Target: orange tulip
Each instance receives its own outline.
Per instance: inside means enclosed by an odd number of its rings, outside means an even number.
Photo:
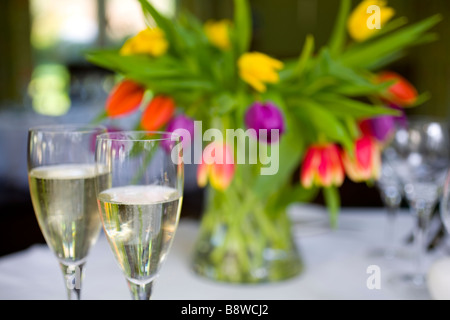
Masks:
[[[116,85],[113,89],[108,98],[106,102],[106,112],[108,116],[113,118],[123,116],[132,112],[138,109],[142,101],[145,91],[143,87],[130,80],[125,80]]]
[[[387,91],[383,98],[396,105],[406,107],[411,106],[417,101],[418,93],[414,86],[404,78],[400,75],[394,72],[386,71],[381,73],[377,76],[377,80],[379,83],[383,83],[391,81],[396,81]]]
[[[174,114],[176,109],[174,100],[168,96],[164,96],[160,95],[153,98],[144,111],[141,120],[141,126],[144,130],[153,131],[157,130],[164,126],[171,119]]]
[[[204,148],[202,159],[202,163],[198,165],[197,178],[197,182],[200,187],[205,187],[208,182],[208,178],[212,187],[217,190],[223,191],[227,189],[232,182],[236,168],[234,161],[233,152],[231,148],[226,144],[219,142],[212,142]]]

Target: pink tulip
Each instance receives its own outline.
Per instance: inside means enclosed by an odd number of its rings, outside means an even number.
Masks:
[[[351,154],[347,151],[342,152],[342,158],[345,170],[350,179],[355,182],[361,182],[373,179],[377,179],[380,173],[381,167],[381,152],[377,141],[369,136],[364,136],[357,140],[354,147],[353,154]]]

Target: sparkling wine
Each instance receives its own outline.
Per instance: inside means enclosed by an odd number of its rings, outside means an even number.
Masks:
[[[99,194],[98,201],[105,232],[118,262],[128,280],[137,284],[148,283],[155,277],[170,247],[178,223],[181,206],[182,198],[178,191],[169,187],[157,186],[126,186],[105,190]]]
[[[101,226],[96,199],[95,183],[99,183],[102,188],[107,188],[110,180],[110,174],[102,172],[96,180],[95,165],[81,164],[43,166],[32,169],[29,174],[29,185],[33,205],[39,225],[49,246],[63,264],[70,265],[82,263],[86,257],[90,248],[97,239]]]

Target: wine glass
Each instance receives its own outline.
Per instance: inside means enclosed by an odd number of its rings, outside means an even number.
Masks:
[[[98,172],[109,172],[111,180],[111,186],[98,185],[97,196],[101,219],[104,231],[117,262],[123,273],[128,283],[132,298],[136,300],[150,300],[153,282],[157,276],[171,246],[179,220],[182,202],[184,179],[184,169],[182,159],[182,145],[180,141],[180,137],[170,133],[155,132],[131,131],[125,132],[106,133],[97,137],[96,158]]]
[[[425,274],[423,259],[426,252],[426,240],[429,221],[434,208],[439,200],[444,182],[446,172],[450,162],[450,150],[449,146],[450,140],[449,127],[447,123],[438,119],[413,117],[409,119],[408,124],[397,128],[392,141],[386,148],[384,152],[385,159],[397,175],[402,183],[405,195],[416,221],[414,236],[416,251],[416,271],[412,274],[405,277],[416,287],[425,287]]]
[[[29,185],[32,202],[36,217],[46,242],[59,261],[66,283],[68,299],[80,299],[82,277],[85,263],[90,249],[97,240],[101,227],[97,206],[95,188],[95,180],[101,185],[108,185],[107,176],[102,174],[96,180],[95,151],[95,136],[106,131],[105,127],[80,124],[65,124],[63,125],[43,126],[30,129],[28,135],[28,169]]]

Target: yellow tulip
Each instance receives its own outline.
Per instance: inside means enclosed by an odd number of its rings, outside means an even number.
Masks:
[[[369,7],[374,5],[380,7],[379,16],[380,27],[384,26],[395,14],[395,10],[387,6],[387,1],[383,0],[363,0],[354,10],[350,16],[347,25],[349,34],[354,40],[358,42],[362,42],[368,39],[377,33],[380,30],[376,28],[369,28],[371,21],[368,20],[376,13],[369,11],[369,13],[367,12]],[[375,19],[378,17],[374,17]]]
[[[127,40],[121,49],[120,52],[121,55],[148,54],[154,57],[158,57],[166,53],[169,46],[164,33],[160,28],[148,28],[141,31],[135,36]]]
[[[231,21],[225,19],[218,21],[209,20],[205,23],[204,28],[205,33],[209,41],[215,46],[223,50],[228,50],[231,46],[229,30],[231,25]]]
[[[277,83],[279,80],[279,75],[277,71],[281,70],[284,66],[282,62],[262,53],[256,52],[249,53],[246,53],[241,56],[238,61],[239,72],[241,79],[260,92],[266,92],[266,83]]]

